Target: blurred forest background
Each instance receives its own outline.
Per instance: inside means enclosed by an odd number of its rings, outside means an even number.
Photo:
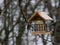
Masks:
[[[55,34],[50,35],[51,37],[51,41],[48,41],[52,43],[52,44],[49,45],[53,45],[60,45],[60,0],[2,0],[4,1],[0,0],[1,1],[2,1],[0,4],[0,45],[35,45],[39,45],[36,43],[38,42],[35,41],[40,40],[38,38],[37,36],[37,40],[36,40],[35,39],[34,35],[33,35],[30,33],[28,32],[32,32],[28,29],[30,28],[27,28],[28,22],[29,16],[30,18],[32,14],[36,11],[45,11],[48,15],[52,17],[54,21],[52,23],[54,31],[52,32]],[[43,44],[44,45],[48,45],[50,44],[47,44],[47,40],[42,39],[45,37],[43,36],[39,36],[43,38],[40,38],[44,41],[42,42]],[[36,44],[31,43],[34,41],[36,42],[34,43]],[[38,44],[41,45],[42,45],[40,42],[39,42],[41,44]],[[30,36],[31,34],[32,36]]]

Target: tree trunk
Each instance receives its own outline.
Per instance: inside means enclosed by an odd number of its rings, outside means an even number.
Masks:
[[[57,16],[56,14],[57,21],[56,26],[56,30],[55,35],[56,33],[55,38],[56,41],[54,42],[60,43],[60,0],[59,1],[59,7],[57,9]]]
[[[16,41],[16,45],[21,45],[22,41],[21,37],[19,36],[15,39],[18,39]]]
[[[17,37],[16,38],[16,45],[21,45],[22,41],[22,36],[25,29],[25,27],[24,23],[20,22],[19,25],[19,33]]]

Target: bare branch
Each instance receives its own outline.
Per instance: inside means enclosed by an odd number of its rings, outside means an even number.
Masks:
[[[30,1],[32,0],[28,0],[26,4],[25,5],[24,10],[28,8],[27,7],[30,5]]]
[[[32,12],[34,13],[35,10],[39,4],[42,0],[39,0],[34,7],[35,8],[31,7]]]

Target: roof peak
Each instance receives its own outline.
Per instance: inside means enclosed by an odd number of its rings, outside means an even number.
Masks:
[[[42,18],[45,20],[52,20],[50,21],[54,20],[49,16],[48,16],[46,12],[40,11],[35,11],[35,12],[31,17],[29,20],[31,20],[35,17],[33,16],[39,15],[41,19]],[[37,16],[36,18],[38,18]]]

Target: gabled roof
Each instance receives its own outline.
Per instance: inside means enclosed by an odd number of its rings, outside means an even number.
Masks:
[[[40,19],[41,18],[45,20],[52,20],[50,21],[54,20],[49,16],[45,13],[47,12],[38,11],[36,12],[30,17],[28,21],[31,21],[34,17],[38,15]],[[37,16],[36,18],[38,18]]]

